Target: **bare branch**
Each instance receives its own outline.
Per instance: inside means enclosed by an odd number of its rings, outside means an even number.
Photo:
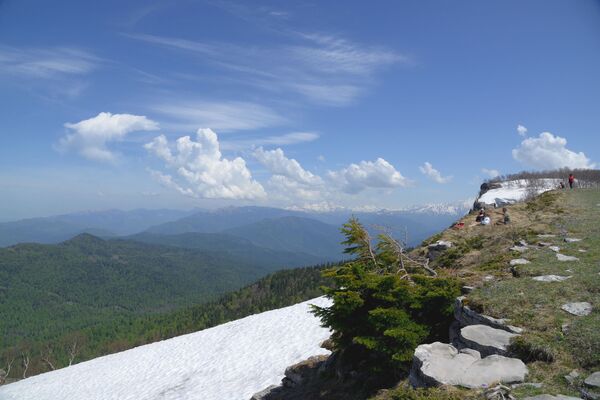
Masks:
[[[29,352],[23,352],[21,353],[22,359],[23,371],[22,378],[25,379],[26,377],[27,371],[29,367],[30,363],[30,356]]]

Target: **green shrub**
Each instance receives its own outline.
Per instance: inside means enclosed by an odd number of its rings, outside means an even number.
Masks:
[[[333,300],[332,306],[323,308],[315,307],[314,313],[322,319],[323,325],[335,331],[332,336],[336,349],[345,353],[346,358],[359,363],[362,371],[395,376],[407,369],[417,346],[427,340],[442,340],[446,338],[449,325],[452,319],[452,303],[460,293],[458,280],[427,276],[420,273],[408,273],[401,262],[402,252],[396,252],[396,259],[389,247],[379,246],[377,252],[370,248],[370,240],[363,227],[354,219],[344,226],[349,253],[358,255],[358,259],[337,268],[326,270],[325,275],[334,280],[334,287],[326,290],[326,295]],[[392,263],[394,259],[398,260],[397,264]]]

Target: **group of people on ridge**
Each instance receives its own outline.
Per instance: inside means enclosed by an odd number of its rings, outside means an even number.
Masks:
[[[475,221],[481,225],[487,225],[491,224],[491,216],[484,210],[486,209],[481,209],[476,217]],[[503,214],[501,223],[499,220],[499,223],[505,224],[509,224],[510,222],[510,217],[508,213],[507,207],[503,207],[502,210]]]

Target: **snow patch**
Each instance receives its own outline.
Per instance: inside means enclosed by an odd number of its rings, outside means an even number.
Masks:
[[[538,195],[544,192],[557,188],[560,183],[561,179],[553,179],[547,178],[545,179],[537,179],[532,181],[524,179],[502,182],[498,183],[502,186],[500,188],[492,189],[488,191],[479,197],[478,202],[486,204],[494,204],[497,206],[501,206],[514,203],[525,200],[530,194]]]
[[[253,394],[273,384],[279,384],[287,367],[314,355],[329,354],[327,350],[320,348],[319,344],[330,336],[330,331],[320,326],[320,320],[310,312],[310,305],[329,306],[331,300],[321,297],[296,305],[251,316],[208,329],[91,360],[69,367],[35,376],[0,388],[0,399],[5,400],[29,399],[44,400],[151,400],[166,399],[241,400],[250,398]]]

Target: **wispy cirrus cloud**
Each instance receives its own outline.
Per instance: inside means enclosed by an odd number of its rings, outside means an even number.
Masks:
[[[225,150],[239,150],[251,148],[258,146],[283,146],[309,142],[315,141],[319,138],[319,134],[314,132],[292,132],[287,134],[258,137],[254,137],[250,139],[224,140],[221,143],[221,148]]]
[[[66,47],[40,48],[17,48],[0,45],[0,74],[12,75],[18,77],[44,79],[54,79],[67,76],[80,75],[84,75],[94,70],[99,62],[99,59],[90,53],[76,48]]]
[[[244,130],[252,130],[282,125],[287,122],[287,119],[271,108],[251,102],[233,101],[208,101],[204,100],[198,101],[193,100],[189,101],[176,101],[157,104],[150,106],[151,110],[164,116],[166,120],[165,127],[188,131],[200,128],[209,128],[223,132],[228,132]]]
[[[224,76],[236,75],[242,77],[243,84],[252,85],[265,90],[299,94],[309,102],[322,105],[335,106],[343,106],[352,103],[374,83],[374,74],[395,64],[409,64],[413,61],[409,57],[386,48],[355,43],[343,38],[330,35],[287,32],[287,44],[268,47],[244,46],[223,42],[197,41],[180,38],[141,34],[128,34],[130,38],[177,51],[185,55],[196,57],[196,62],[212,66],[218,73]],[[237,81],[231,78],[230,82]]]

